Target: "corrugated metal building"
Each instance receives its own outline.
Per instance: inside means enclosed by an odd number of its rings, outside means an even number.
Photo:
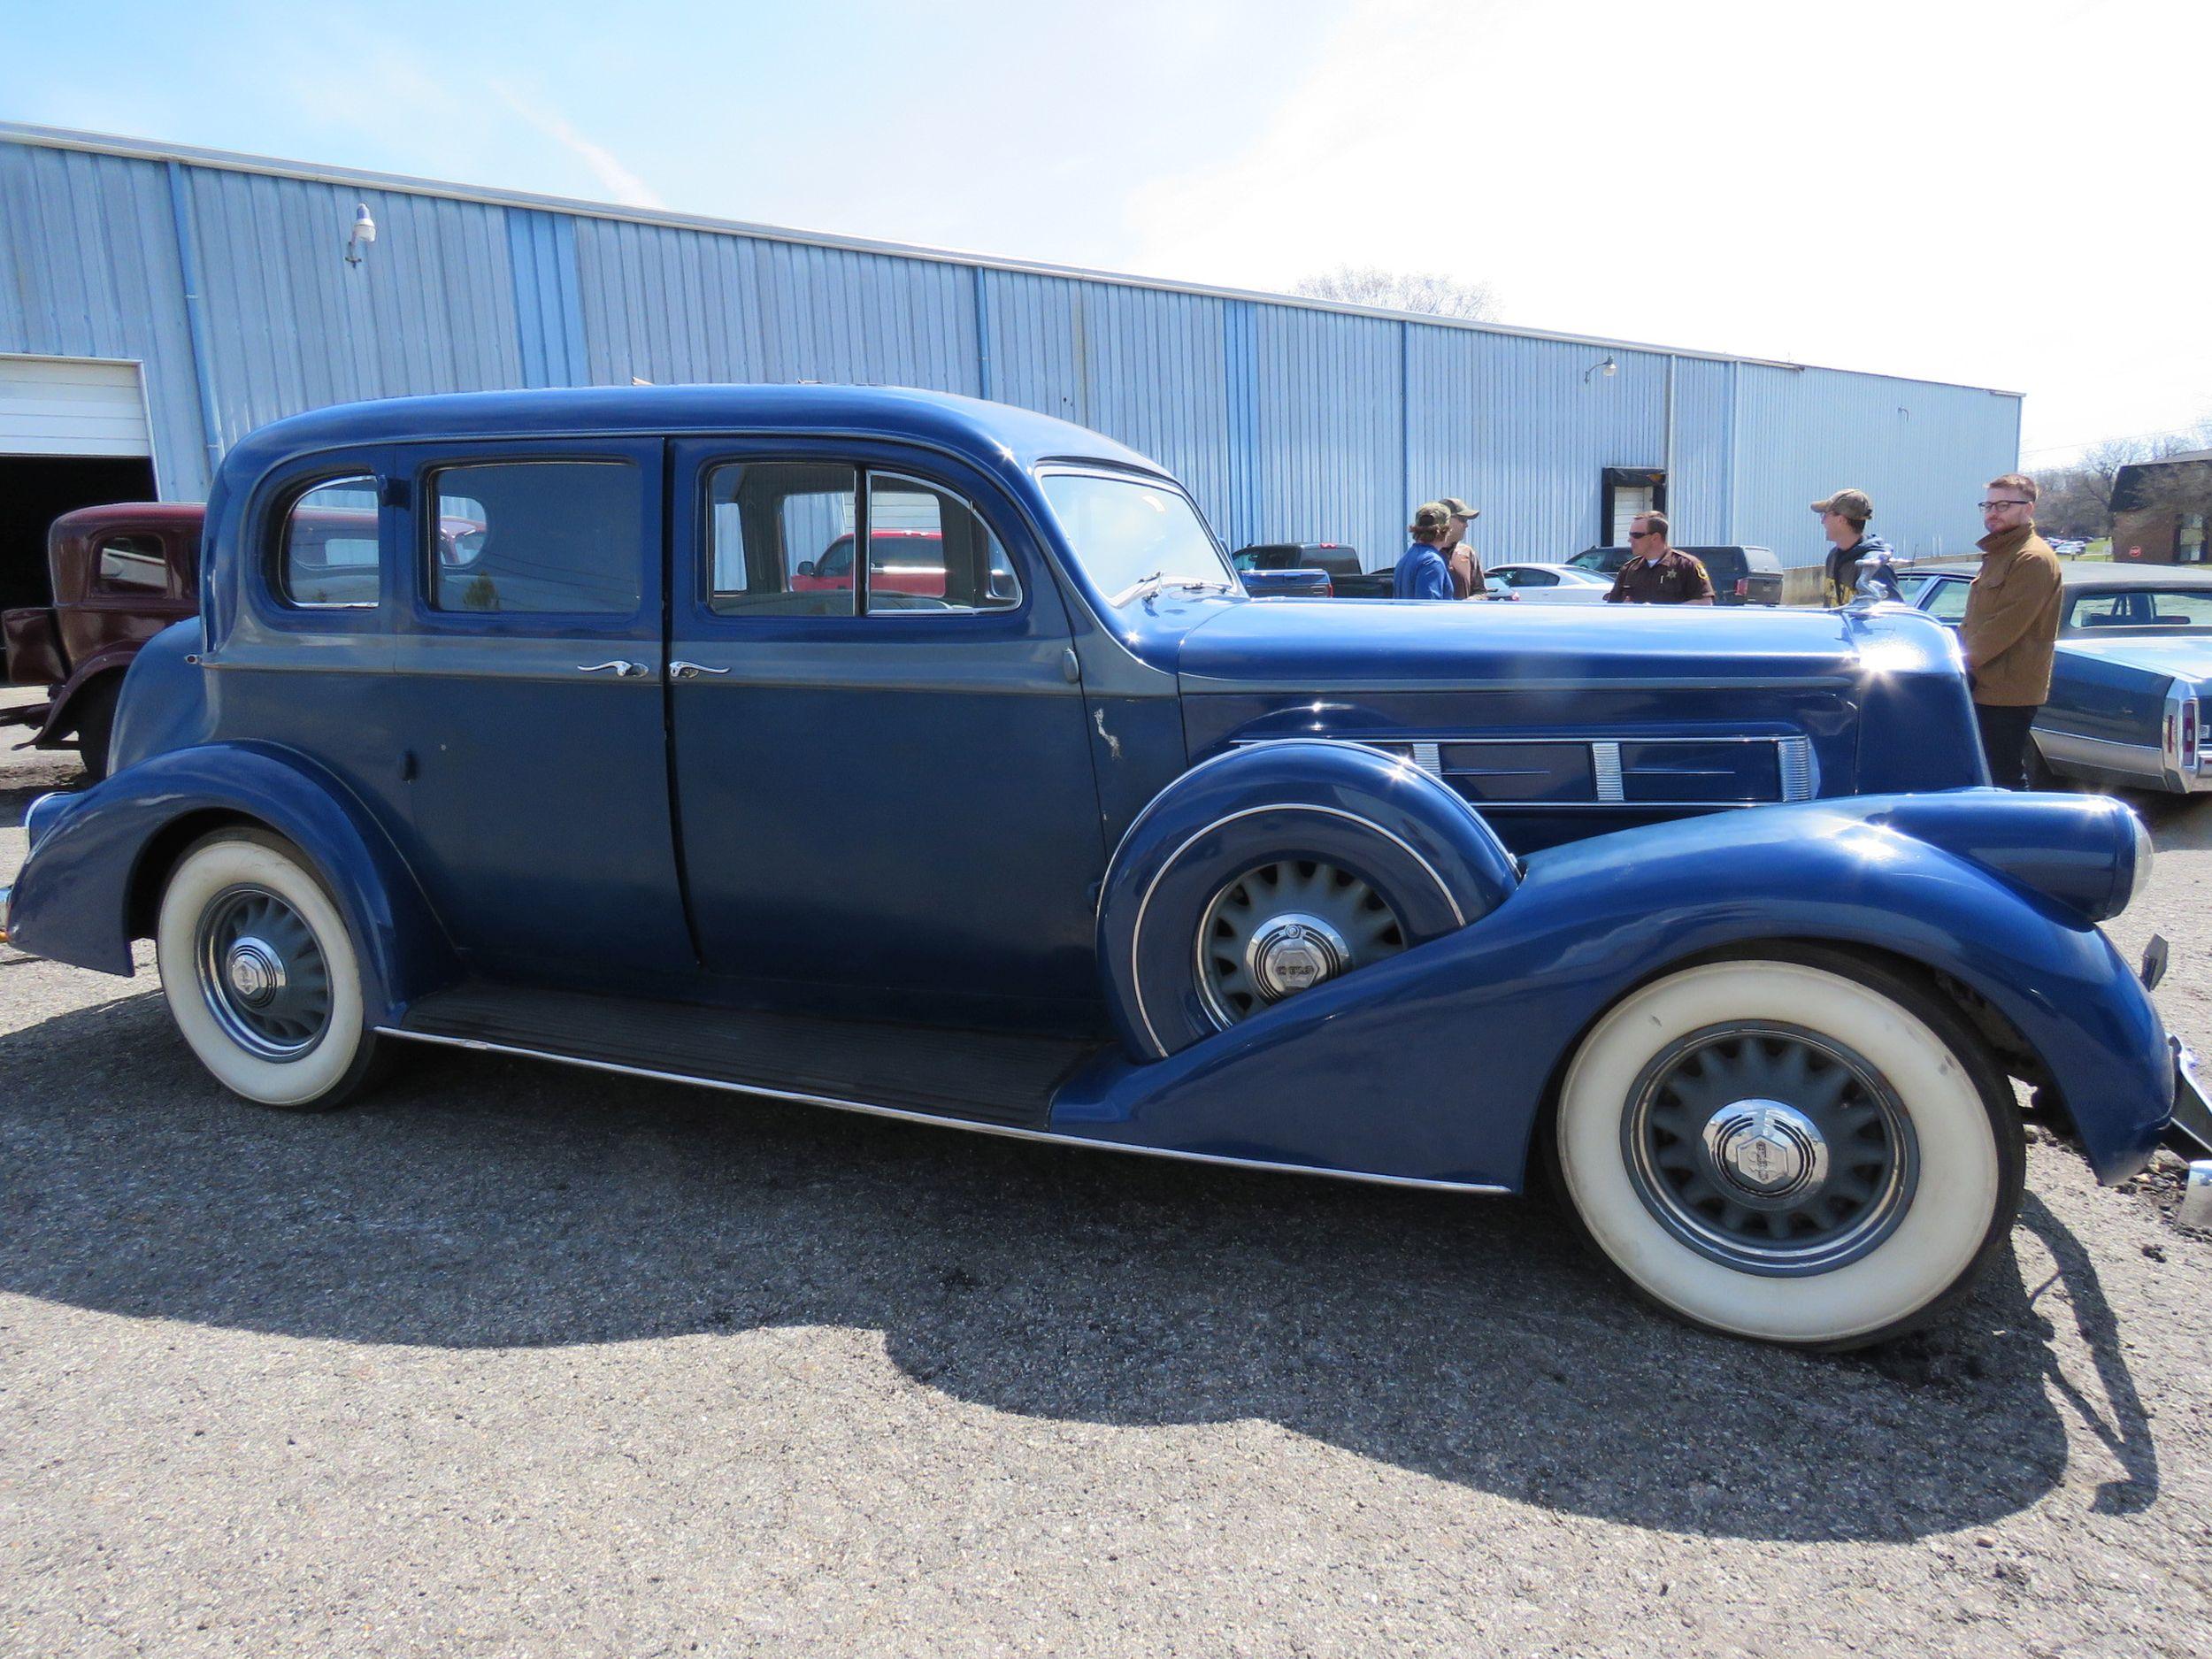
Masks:
[[[1488,558],[1557,559],[1617,535],[1619,518],[1658,488],[1681,543],[1761,543],[1804,565],[1825,551],[1807,502],[1847,482],[1873,494],[1879,528],[1908,557],[1961,550],[1979,530],[1970,506],[1982,481],[2016,465],[2020,400],[2010,393],[1162,282],[0,123],[0,486],[1,561],[11,528],[81,473],[111,491],[115,467],[133,467],[166,499],[199,499],[225,447],[261,422],[333,402],[411,393],[567,385],[804,380],[905,384],[979,395],[1068,417],[1150,454],[1181,475],[1232,547],[1263,539],[1350,541],[1376,566],[1395,559],[1411,506],[1443,492],[1465,495],[1484,511],[1475,539]],[[344,256],[358,204],[373,213],[378,236],[356,264]]]

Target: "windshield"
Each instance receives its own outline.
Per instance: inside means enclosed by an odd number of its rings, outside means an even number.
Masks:
[[[2063,626],[2068,633],[2116,628],[2172,629],[2212,629],[2212,588],[2134,588],[2113,591],[2093,591],[2069,597]]]
[[[1074,554],[1101,593],[1116,604],[1149,578],[1234,588],[1236,579],[1207,527],[1186,496],[1172,488],[1136,480],[1084,473],[1061,472],[1045,474],[1039,480]]]

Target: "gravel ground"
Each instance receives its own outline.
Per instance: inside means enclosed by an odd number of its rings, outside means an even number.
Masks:
[[[1586,1259],[1542,1203],[1463,1200],[1070,1153],[484,1056],[426,1054],[368,1105],[304,1119],[255,1110],[218,1092],[173,1034],[147,969],[123,981],[0,950],[0,1654],[642,1655],[754,1653],[1349,1654],[2203,1654],[2212,1622],[2211,1240],[2173,1228],[2171,1166],[2123,1191],[2099,1191],[2068,1148],[2038,1135],[2014,1248],[1976,1300],[1939,1331],[1869,1356],[1809,1359],[1695,1333],[1645,1312]],[[2212,806],[2151,804],[2162,856],[2148,899],[2113,930],[2130,952],[2156,926],[2177,948],[2162,1003],[2185,1040],[2212,1051]],[[0,880],[21,861],[23,806],[75,776],[67,757],[0,759]]]

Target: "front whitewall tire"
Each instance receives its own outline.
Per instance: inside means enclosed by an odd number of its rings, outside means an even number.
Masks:
[[[1633,992],[1604,1016],[1580,1046],[1562,1087],[1555,1149],[1569,1201],[1598,1248],[1644,1293],[1685,1318],[1730,1333],[1794,1345],[1848,1346],[1901,1332],[1971,1276],[2017,1210],[2022,1158],[2018,1129],[1987,1096],[1987,1067],[1960,1049],[1972,1040],[1923,1002],[1927,1018],[1884,986],[1889,976],[1870,972],[1864,978],[1788,959],[1717,961],[1680,971]],[[1690,1034],[1734,1024],[1795,1025],[1869,1059],[1909,1120],[1917,1171],[1901,1215],[1870,1250],[1829,1271],[1779,1276],[1734,1267],[1691,1245],[1656,1217],[1632,1175],[1623,1130],[1647,1065]]]
[[[218,833],[191,848],[172,873],[163,894],[156,934],[157,958],[165,995],[180,1032],[200,1061],[223,1086],[252,1102],[298,1110],[335,1105],[364,1079],[376,1040],[366,1029],[359,956],[344,919],[322,886],[288,844],[265,832],[242,829]],[[311,933],[326,986],[327,1016],[311,1043],[294,1057],[275,1060],[255,1053],[226,1028],[211,1004],[200,963],[203,919],[242,890],[275,895]]]

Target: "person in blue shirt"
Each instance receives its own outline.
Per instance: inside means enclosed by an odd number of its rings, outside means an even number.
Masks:
[[[1409,531],[1414,541],[1394,568],[1393,596],[1399,599],[1454,600],[1456,595],[1442,547],[1450,532],[1451,510],[1442,503],[1430,502],[1417,509]]]

